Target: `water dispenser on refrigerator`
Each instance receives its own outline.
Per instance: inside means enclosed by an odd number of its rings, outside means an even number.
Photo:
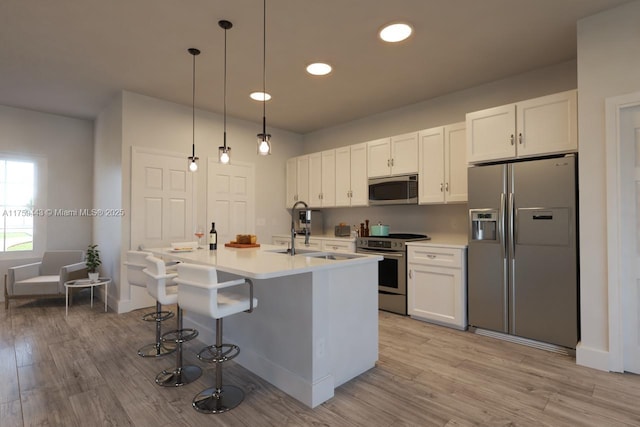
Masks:
[[[470,211],[471,228],[471,240],[476,241],[491,241],[495,242],[498,238],[498,222],[499,212],[496,210],[486,210],[482,210]]]

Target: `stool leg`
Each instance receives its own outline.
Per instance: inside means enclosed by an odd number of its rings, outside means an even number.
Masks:
[[[216,347],[215,345],[216,356],[213,361],[216,363],[216,376],[215,387],[205,389],[196,395],[193,400],[192,404],[195,410],[202,413],[222,413],[234,408],[240,404],[244,398],[244,392],[239,388],[235,386],[222,384],[222,363],[224,360],[221,354],[223,345],[222,340],[222,327],[223,319],[220,318],[216,320]]]
[[[138,351],[138,355],[142,357],[160,357],[175,352],[177,346],[173,342],[163,343],[161,339],[161,322],[173,316],[164,316],[162,312],[162,305],[157,300],[156,305],[156,310],[155,314],[151,320],[155,320],[156,324],[156,339],[155,343],[148,344],[142,347]]]
[[[196,330],[184,330],[182,320],[183,314],[182,310],[178,305],[177,310],[177,328],[175,341],[176,343],[176,368],[172,371],[164,370],[156,376],[156,383],[161,386],[168,387],[177,387],[188,384],[198,379],[202,373],[202,369],[194,365],[183,366],[182,347],[182,343],[186,340],[195,338],[198,334]],[[185,334],[190,332],[188,339],[185,339]]]

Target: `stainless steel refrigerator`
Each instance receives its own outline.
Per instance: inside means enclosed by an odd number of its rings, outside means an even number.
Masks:
[[[578,338],[578,283],[576,213],[576,155],[562,157],[470,167],[468,171],[469,212],[468,285],[468,316],[470,326],[504,333],[570,348],[575,348]]]

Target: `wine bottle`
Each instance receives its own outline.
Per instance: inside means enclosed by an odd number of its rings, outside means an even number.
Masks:
[[[217,248],[217,233],[215,229],[215,223],[212,223],[211,229],[209,233],[209,249],[212,250],[216,250]]]

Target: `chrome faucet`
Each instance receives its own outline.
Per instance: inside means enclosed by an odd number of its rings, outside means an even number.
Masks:
[[[293,206],[291,210],[291,246],[289,251],[291,256],[295,255],[295,238],[296,234],[295,227],[295,210],[298,205],[303,205],[305,209],[308,209],[308,205],[303,201],[297,201]],[[305,223],[305,245],[308,246],[309,244],[309,223],[308,219]]]

